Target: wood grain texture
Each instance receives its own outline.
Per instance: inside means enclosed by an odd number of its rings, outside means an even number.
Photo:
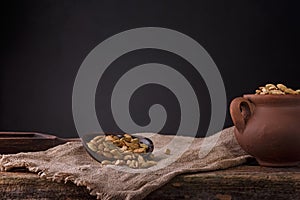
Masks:
[[[215,199],[224,200],[237,199],[246,200],[254,199],[252,200],[273,199],[283,199],[300,200],[300,168],[268,168],[256,166],[243,166],[235,168],[220,171],[205,173],[201,173],[186,175],[182,175],[175,178],[168,184],[158,190],[146,199],[153,200],[160,196],[167,197],[173,197],[170,199]]]
[[[247,165],[234,168],[212,172],[180,175],[176,177],[163,187],[151,193],[146,199],[150,200],[157,199],[214,199],[218,200],[245,199],[275,199],[287,199],[296,200],[300,199],[300,167],[288,168],[269,168],[257,166],[249,166]],[[43,199],[47,200],[60,199],[97,199],[91,196],[86,188],[82,187],[78,187],[71,183],[56,183],[49,180],[40,179],[36,174],[23,172],[0,172],[0,195],[1,199]]]
[[[86,199],[86,200],[93,199],[97,199],[89,194],[88,190],[84,187],[78,187],[71,183],[60,183],[52,182],[51,180],[47,180],[39,178],[37,174],[20,172],[0,172],[0,195],[1,199],[11,200],[22,199],[26,200],[33,199],[41,199],[46,200],[63,199],[67,200],[68,199],[77,200]]]
[[[0,154],[13,154],[21,152],[26,152],[43,151],[61,144],[72,141],[80,141],[80,139],[78,138],[74,138],[68,139],[60,138],[56,136],[47,134],[31,132],[0,132]]]

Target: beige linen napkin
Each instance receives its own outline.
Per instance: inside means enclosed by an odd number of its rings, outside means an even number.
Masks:
[[[142,199],[152,192],[165,184],[175,176],[183,173],[200,172],[222,169],[224,169],[245,163],[250,156],[245,153],[240,147],[236,141],[233,132],[234,127],[230,127],[211,136],[204,142],[203,138],[195,138],[186,152],[178,159],[167,166],[157,170],[149,170],[143,173],[131,173],[126,171],[118,170],[109,166],[103,166],[89,156],[80,142],[70,142],[50,149],[46,151],[2,155],[0,162],[0,171],[8,171],[14,168],[18,168],[23,167],[32,172],[38,173],[40,177],[49,179],[60,182],[72,182],[79,186],[86,186],[90,191],[90,195],[97,195],[97,199]],[[151,138],[156,148],[162,147],[171,141],[174,136],[170,136],[153,134]],[[214,146],[209,153],[199,151],[201,146],[208,147],[212,145]]]

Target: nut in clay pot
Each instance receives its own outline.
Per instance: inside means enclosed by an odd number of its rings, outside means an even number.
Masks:
[[[255,157],[260,165],[265,166],[277,167],[294,166],[300,164],[300,95],[257,95],[247,94],[242,97],[238,97],[232,100],[230,107],[230,111],[231,117],[235,126],[234,132],[237,140],[240,145],[246,152]]]

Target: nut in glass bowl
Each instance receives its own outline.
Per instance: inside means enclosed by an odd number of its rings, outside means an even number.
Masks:
[[[131,168],[147,168],[156,165],[156,161],[154,161],[154,157],[152,153],[154,146],[151,140],[147,138],[140,136],[135,136],[128,134],[102,134],[96,133],[94,134],[89,134],[85,135],[82,139],[83,144],[89,154],[103,165],[110,165],[127,166]]]

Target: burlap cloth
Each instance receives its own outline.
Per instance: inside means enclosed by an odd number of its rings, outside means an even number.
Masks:
[[[88,155],[80,142],[70,142],[50,149],[46,151],[23,153],[7,155],[2,155],[0,162],[0,171],[8,171],[14,168],[18,168],[23,167],[32,172],[38,173],[40,177],[45,178],[64,183],[69,181],[74,183],[79,186],[86,186],[90,191],[90,195],[97,195],[97,199],[142,199],[152,192],[165,184],[175,176],[183,173],[200,172],[224,169],[245,163],[250,156],[243,151],[237,143],[233,134],[233,127],[230,127],[209,137],[206,145],[218,138],[218,140],[209,154],[200,159],[199,156],[199,148],[203,142],[203,138],[196,138],[192,143],[188,150],[177,160],[168,166],[155,171],[149,171],[145,173],[131,173],[117,170],[107,166],[103,166]],[[155,147],[159,147],[170,141],[171,136],[155,134],[150,138],[153,140]]]

